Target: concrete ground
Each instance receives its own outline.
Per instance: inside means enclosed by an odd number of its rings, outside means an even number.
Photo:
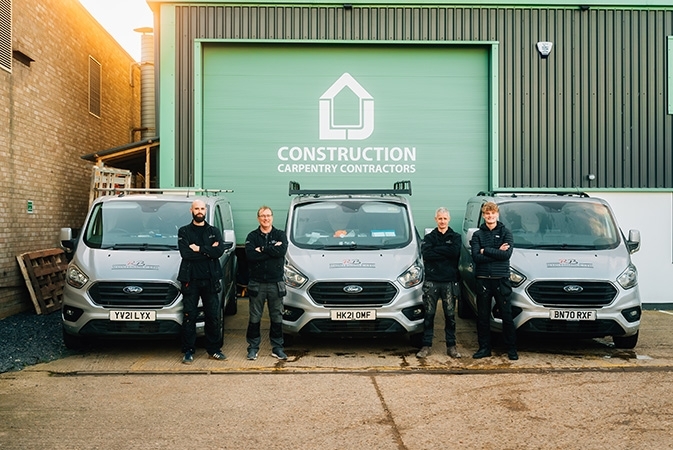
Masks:
[[[473,322],[458,320],[458,339],[463,358],[455,361],[444,355],[444,342],[437,338],[431,356],[421,362],[405,339],[309,341],[299,340],[287,350],[290,358],[283,362],[269,356],[270,349],[264,346],[257,361],[245,360],[246,301],[241,300],[238,316],[227,318],[226,362],[209,360],[202,350],[193,365],[183,365],[176,342],[109,343],[67,358],[0,375],[0,449],[338,449],[588,449],[673,449],[673,393],[669,387],[673,365],[672,313],[664,311],[645,311],[639,344],[634,351],[615,350],[604,340],[565,342],[520,340],[520,360],[512,362],[498,350],[491,358],[472,360],[477,341]]]
[[[669,337],[673,325],[673,311],[644,311],[638,345],[634,350],[620,350],[613,347],[610,339],[562,340],[531,338],[520,338],[518,344],[520,357],[519,361],[509,361],[503,349],[496,346],[492,357],[479,360],[472,359],[471,355],[477,349],[475,321],[457,319],[457,333],[458,349],[464,357],[460,359],[452,359],[445,354],[446,348],[443,336],[443,316],[437,313],[434,343],[431,354],[422,361],[415,357],[416,351],[404,336],[370,340],[297,338],[294,343],[286,348],[289,359],[281,362],[272,357],[268,339],[269,322],[266,316],[262,323],[263,338],[258,360],[247,361],[245,335],[248,316],[248,300],[242,297],[239,301],[238,315],[225,317],[225,342],[223,350],[229,359],[223,362],[208,359],[204,349],[198,349],[192,365],[182,365],[178,342],[172,341],[143,341],[102,343],[77,355],[25,369],[59,374],[148,373],[246,373],[287,372],[311,373],[320,372],[412,372],[479,373],[485,371],[514,371],[519,372],[544,371],[605,370],[673,367],[673,338]]]

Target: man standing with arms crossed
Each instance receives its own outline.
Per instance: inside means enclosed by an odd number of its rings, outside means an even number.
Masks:
[[[476,266],[477,326],[479,349],[472,357],[477,359],[491,356],[491,340],[490,327],[491,301],[493,297],[502,317],[504,343],[507,349],[507,355],[510,360],[517,360],[518,356],[516,348],[516,333],[513,321],[511,306],[510,258],[513,250],[512,246],[513,240],[512,234],[499,219],[499,208],[495,202],[485,202],[481,209],[484,222],[474,234],[470,242],[472,258]]]
[[[425,309],[424,330],[422,347],[417,354],[417,358],[424,358],[429,354],[433,341],[435,315],[439,300],[442,299],[445,323],[445,336],[448,355],[453,358],[461,358],[460,354],[456,348],[456,332],[455,310],[456,300],[460,294],[458,266],[461,244],[461,236],[449,227],[450,217],[449,211],[444,207],[436,209],[435,220],[438,226],[424,237],[421,249],[425,270],[425,281],[423,287],[423,298]]]
[[[221,232],[215,227],[205,222],[206,206],[202,200],[194,200],[191,206],[191,211],[193,219],[191,223],[182,227],[178,231],[178,246],[182,259],[178,275],[178,279],[182,286],[181,290],[183,295],[183,323],[182,350],[184,354],[182,362],[186,364],[192,364],[195,351],[196,331],[196,319],[198,312],[198,299],[202,299],[205,322],[205,331],[206,349],[211,359],[220,360],[225,360],[226,356],[221,352],[222,340],[222,326],[220,313],[221,307],[218,294],[221,290],[221,281],[223,274],[219,259],[224,254],[224,249]]]
[[[248,234],[245,244],[245,248],[249,269],[249,283],[247,288],[249,300],[249,321],[246,336],[248,345],[247,360],[257,360],[261,339],[260,325],[265,301],[267,302],[270,320],[270,339],[272,347],[272,356],[284,361],[288,358],[284,351],[284,344],[282,326],[283,305],[282,300],[285,294],[284,273],[284,260],[288,244],[285,232],[273,227],[273,211],[267,206],[261,206],[257,212],[257,216],[260,226]]]

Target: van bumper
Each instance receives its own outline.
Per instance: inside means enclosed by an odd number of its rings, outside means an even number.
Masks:
[[[362,337],[371,337],[379,335],[404,334],[414,334],[423,332],[424,311],[422,297],[422,284],[410,289],[401,289],[392,301],[383,306],[363,305],[354,304],[347,307],[343,306],[319,305],[311,300],[305,289],[299,290],[289,287],[283,301],[285,310],[283,324],[284,332],[293,335],[310,335]],[[352,310],[376,310],[376,320],[331,320],[331,310],[347,311]]]
[[[519,332],[570,335],[580,338],[589,338],[609,336],[634,336],[640,328],[641,302],[638,287],[626,290],[619,288],[615,299],[608,305],[600,307],[585,306],[569,307],[556,307],[544,306],[533,302],[522,287],[513,290],[512,299],[512,307],[515,326]],[[596,320],[554,320],[550,318],[550,311],[556,309],[586,311],[596,311]],[[502,322],[499,318],[495,320],[494,329],[502,330]]]
[[[66,286],[64,290],[63,304],[61,310],[63,331],[73,336],[107,338],[157,338],[177,336],[181,334],[182,320],[182,295],[163,308],[139,308],[117,307],[108,308],[95,304],[89,296],[86,289],[76,289]],[[155,321],[110,321],[110,310],[121,311],[155,311]],[[201,310],[197,322],[197,335],[203,335],[204,329],[204,324]]]

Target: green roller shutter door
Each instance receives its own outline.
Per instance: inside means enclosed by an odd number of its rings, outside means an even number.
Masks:
[[[235,189],[231,197],[240,242],[257,225],[255,212],[260,205],[267,204],[275,210],[276,226],[283,227],[288,201],[287,187],[290,180],[301,182],[302,187],[327,188],[389,188],[397,180],[412,180],[414,214],[419,231],[434,226],[433,215],[437,206],[448,206],[452,212],[452,226],[458,230],[467,198],[488,187],[489,135],[489,47],[448,45],[282,44],[213,43],[203,45],[202,130],[201,168],[203,187]]]

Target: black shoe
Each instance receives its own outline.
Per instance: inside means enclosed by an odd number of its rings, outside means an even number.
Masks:
[[[473,358],[476,359],[480,359],[486,357],[490,357],[491,355],[491,350],[487,348],[480,348],[477,352],[473,354]]]
[[[519,359],[518,354],[516,350],[509,350],[507,353],[509,360],[517,360]]]

